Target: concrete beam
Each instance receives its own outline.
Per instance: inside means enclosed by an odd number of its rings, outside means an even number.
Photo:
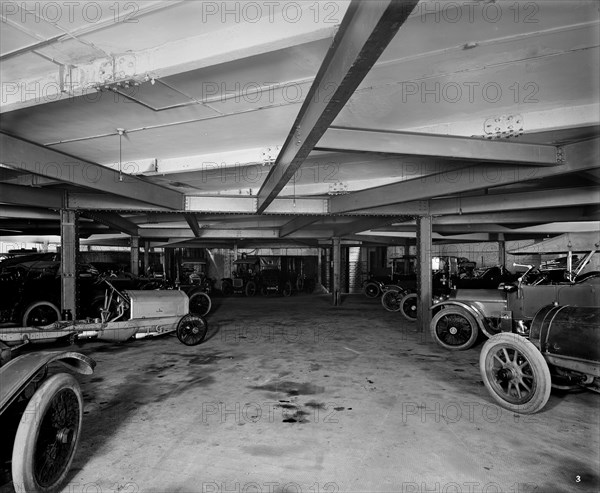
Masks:
[[[351,129],[334,127],[327,130],[316,146],[314,150],[337,151],[353,151],[439,157],[454,159],[471,160],[481,162],[487,161],[509,163],[523,163],[548,166],[560,164],[558,148],[552,145],[532,144],[510,141],[490,140],[478,138],[471,138],[409,132],[388,132]]]
[[[201,235],[201,229],[196,216],[195,214],[185,214],[184,216],[189,226],[195,237],[200,237]]]
[[[0,202],[6,204],[28,206],[43,204],[45,207],[50,208],[61,209],[63,202],[63,192],[56,190],[51,190],[0,183]]]
[[[257,213],[257,198],[252,196],[221,196],[209,195],[207,196],[186,196],[185,205],[185,210],[189,212],[218,213],[253,214]],[[286,215],[313,214],[323,215],[328,213],[328,208],[329,200],[321,198],[306,198],[286,199],[282,198],[274,200],[266,210],[264,214],[282,214]]]
[[[304,228],[320,219],[320,217],[316,216],[300,216],[293,219],[281,227],[279,231],[279,236],[282,238],[287,236],[299,230]]]
[[[170,210],[169,208],[152,205],[136,200],[129,199],[125,197],[117,196],[103,193],[70,192],[67,200],[70,208],[90,210],[117,211],[136,211],[161,212]]]
[[[549,208],[555,208],[558,204],[562,207],[596,204],[600,203],[600,189],[596,187],[583,187],[581,188],[574,188],[539,190],[515,193],[489,194],[478,196],[452,198],[431,200],[429,210],[432,215],[451,214],[461,213],[465,214],[489,211],[521,211],[526,209],[535,210]]]
[[[111,212],[102,212],[88,211],[84,213],[85,217],[92,219],[96,222],[103,224],[114,230],[125,233],[133,237],[138,236],[138,226],[135,224],[121,217],[119,214]]]
[[[388,217],[386,218],[362,218],[349,223],[334,227],[335,235],[340,237],[373,229],[388,225],[397,220],[397,219]]]
[[[543,214],[533,209],[517,211],[493,212],[487,212],[471,214],[453,215],[442,216],[433,218],[434,229],[439,225],[462,224],[479,224],[494,223],[498,224],[507,223],[529,223],[568,222],[586,220],[587,214],[584,207],[568,207],[564,208],[556,208],[544,209]]]
[[[24,170],[35,175],[44,176],[59,179],[62,183],[93,189],[104,192],[109,191],[113,194],[171,209],[182,210],[184,201],[181,193],[159,186],[129,175],[121,175],[117,172],[108,168],[8,135],[0,132],[0,148],[2,148],[2,164],[14,169]]]
[[[562,147],[564,164],[551,167],[536,167],[513,164],[502,165],[473,166],[448,173],[437,174],[344,195],[333,197],[330,201],[331,213],[340,213],[427,199],[450,194],[496,187],[526,181],[541,179],[596,168],[600,159],[600,139],[594,139]]]
[[[362,81],[418,2],[413,0],[395,1],[361,2],[354,0],[349,6],[337,33],[285,142],[258,194],[258,213],[263,213],[295,173]],[[330,98],[324,96],[331,93],[331,87],[335,91]]]

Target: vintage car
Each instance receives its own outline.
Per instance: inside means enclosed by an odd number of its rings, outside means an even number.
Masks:
[[[490,267],[474,272],[475,263],[463,257],[441,256],[432,258],[432,286],[434,296],[441,297],[449,295],[454,288],[469,287],[474,289],[495,288],[503,281],[514,279],[514,276],[503,267],[499,266]],[[386,287],[381,299],[382,304],[387,311],[400,312],[405,319],[412,321],[416,321],[418,298],[415,288],[416,279],[411,283],[400,282],[401,286],[392,285]]]
[[[600,392],[600,307],[581,307],[551,304],[540,309],[534,317],[531,323],[529,339],[517,334],[505,332],[492,336],[484,345],[480,354],[480,372],[485,386],[497,403],[514,412],[530,414],[541,410],[549,399],[551,388],[565,389],[584,388]]]
[[[41,326],[61,319],[62,315],[60,310],[61,302],[60,256],[55,253],[42,253],[12,258],[0,262],[0,288],[2,295],[0,302],[0,322],[11,323],[26,326]],[[77,267],[77,276],[79,292],[79,298],[83,316],[92,316],[95,306],[95,301],[102,297],[103,290],[98,286],[98,270],[89,264],[79,263]]]
[[[229,296],[235,294],[242,294],[246,296],[253,296],[258,292],[259,286],[258,276],[260,269],[260,258],[256,256],[245,256],[233,262],[234,268],[231,278],[223,278],[221,284],[221,291],[224,296]]]
[[[95,366],[94,360],[78,352],[63,352],[37,351],[17,357],[0,368],[0,418],[2,422],[2,440],[0,444],[0,473],[7,481],[11,478],[15,492],[45,492],[58,491],[66,482],[81,434],[83,417],[83,395],[77,380],[64,369],[87,375],[92,374]],[[62,367],[58,371],[53,367]]]
[[[454,350],[465,350],[474,345],[480,332],[488,337],[504,332],[514,332],[522,336],[528,336],[533,318],[540,309],[548,304],[586,306],[600,306],[600,271],[583,272],[600,244],[597,233],[577,235],[570,233],[560,238],[556,238],[534,245],[536,253],[555,253],[568,251],[567,258],[572,260],[573,252],[589,248],[586,255],[574,266],[568,259],[568,268],[563,271],[559,282],[555,273],[551,275],[530,265],[514,265],[526,269],[515,284],[502,285],[497,289],[480,290],[468,289],[457,289],[448,297],[439,297],[434,300],[430,330],[433,340],[445,349]]]
[[[279,268],[269,268],[261,271],[260,278],[260,288],[262,296],[267,296],[271,294],[280,294],[284,296],[290,296],[296,290],[297,284],[297,275],[294,274],[290,275],[281,271]]]
[[[365,295],[370,298],[375,298],[381,296],[388,291],[394,291],[406,294],[413,293],[416,289],[415,256],[411,256],[395,257],[390,259],[390,267],[383,269],[379,269],[374,273],[369,273],[368,278],[362,283],[362,289]],[[463,276],[470,277],[475,267],[476,263],[462,257],[433,257],[432,262],[432,270],[434,273],[441,270],[437,264],[440,261],[449,263],[452,258],[451,275],[457,279]]]

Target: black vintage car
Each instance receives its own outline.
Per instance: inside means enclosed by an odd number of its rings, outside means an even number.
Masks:
[[[283,272],[278,268],[269,268],[261,271],[260,278],[260,283],[261,293],[265,296],[272,294],[280,294],[287,297],[291,295],[296,288],[297,282],[297,274],[288,274]]]
[[[259,281],[258,276],[260,269],[260,258],[256,256],[247,256],[234,261],[234,270],[231,278],[223,278],[221,281],[221,291],[224,296],[229,296],[235,294],[242,294],[246,296],[254,296],[257,292],[259,288]]]
[[[0,289],[2,293],[0,300],[0,322],[26,326],[42,326],[61,319],[61,289],[60,256],[55,253],[44,253],[11,258],[0,262]],[[77,268],[79,295],[79,304],[82,310],[77,316],[98,316],[93,313],[96,304],[95,300],[102,296],[102,290],[98,283],[98,270],[89,264],[78,264]]]

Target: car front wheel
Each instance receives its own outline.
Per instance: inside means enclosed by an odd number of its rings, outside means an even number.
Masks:
[[[245,296],[250,297],[254,296],[255,295],[257,291],[257,287],[255,282],[253,281],[249,281],[246,285],[244,290],[245,294]]]
[[[382,306],[388,311],[392,312],[396,312],[400,310],[400,300],[402,297],[402,293],[395,290],[390,290],[383,293],[381,300]]]
[[[67,477],[80,436],[83,413],[82,393],[76,379],[71,374],[59,373],[47,379],[35,393],[22,416],[15,438],[12,457],[12,477],[15,491],[53,492],[58,490]]]
[[[375,298],[379,296],[381,292],[378,284],[373,282],[368,282],[364,287],[364,291],[365,295],[369,298]]]
[[[286,281],[283,288],[282,292],[283,296],[287,297],[291,296],[292,292],[292,285],[290,281]]]
[[[431,322],[430,328],[431,334],[436,343],[448,350],[465,350],[473,346],[478,336],[478,328],[477,323],[473,316],[461,308],[450,307],[443,308],[436,313]]]
[[[514,412],[525,414],[532,414],[542,409],[549,399],[551,388],[551,375],[547,364],[542,355],[532,343],[517,334],[507,333],[501,333],[490,338],[484,345],[480,355],[480,371],[484,384],[494,399],[502,406]]]
[[[404,318],[408,320],[413,322],[417,320],[417,316],[418,298],[416,293],[409,293],[402,297],[399,303],[400,311]]]

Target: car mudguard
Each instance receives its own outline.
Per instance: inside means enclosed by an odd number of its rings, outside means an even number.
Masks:
[[[495,334],[495,331],[491,331],[486,321],[486,319],[482,311],[475,305],[471,303],[458,300],[449,300],[433,305],[430,309],[433,313],[437,312],[440,308],[448,306],[457,306],[465,310],[475,318],[479,328],[488,338]]]
[[[80,353],[74,352],[38,351],[26,354],[13,359],[0,368],[0,380],[2,384],[0,391],[0,415],[4,412],[9,405],[18,397],[20,393],[43,368],[53,362],[59,362],[64,366],[75,372],[88,375],[93,373],[94,368],[96,364],[93,359]]]

